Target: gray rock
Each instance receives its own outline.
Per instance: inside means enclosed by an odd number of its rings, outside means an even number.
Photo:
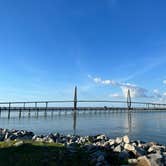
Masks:
[[[17,136],[12,134],[12,135],[9,136],[8,140],[13,140],[17,139]]]
[[[102,155],[100,155],[97,159],[98,162],[101,162],[105,160],[105,157]]]
[[[164,152],[165,148],[164,146],[152,145],[154,146],[149,147],[148,151],[149,153],[156,152]]]
[[[99,141],[100,142],[96,142],[95,145],[98,146],[102,146],[102,143]]]
[[[130,141],[128,136],[127,135],[122,138],[124,143],[127,143],[127,145]]]
[[[99,140],[107,140],[107,136],[105,135],[99,135],[99,137],[98,135],[96,139]]]
[[[53,139],[55,138],[54,134],[50,133],[48,136]]]
[[[142,147],[142,142],[140,140],[137,140],[133,142],[135,143],[137,147]]]
[[[72,136],[71,138],[71,142],[73,142],[77,141],[77,136]],[[65,139],[66,138],[61,139],[64,141]]]
[[[86,145],[85,148],[88,153],[93,153],[97,151],[98,149],[98,147],[93,145]]]
[[[153,149],[153,145],[151,148],[150,146],[148,150],[146,151],[150,152],[148,153],[155,152],[154,147]]]
[[[120,144],[122,142],[122,138],[118,137],[115,139],[115,143],[118,144]]]
[[[99,150],[95,151],[95,152],[90,154],[91,157],[96,158],[97,158],[102,155],[105,156],[105,153]]]
[[[5,134],[0,134],[0,141],[4,141],[5,138]]]
[[[123,160],[127,160],[129,157],[129,155],[127,151],[123,151],[119,153],[119,159]]]
[[[163,152],[163,162],[166,166],[166,152]]]
[[[103,147],[108,148],[110,147],[110,145],[108,141],[107,141],[103,143]]]
[[[4,139],[6,140],[7,139],[13,134],[9,132],[6,132],[5,135]]]
[[[115,144],[115,140],[113,139],[109,139],[108,141],[110,146],[114,145]]]
[[[166,152],[163,152],[163,156],[166,157]]]
[[[113,151],[116,152],[121,152],[122,150],[122,149],[121,145],[117,145],[114,149]]]
[[[137,159],[128,159],[128,163],[132,165],[138,164],[136,163],[138,162]]]
[[[135,151],[135,147],[129,144],[125,144],[124,147],[125,150],[131,151]]]
[[[151,165],[152,166],[164,166],[164,161],[163,163],[162,155],[155,153],[157,154],[149,154],[148,157],[150,161]]]
[[[58,133],[56,133],[55,132],[54,137],[59,138],[60,138],[60,134]]]
[[[59,143],[63,143],[67,142],[67,138],[66,137],[64,137],[60,139],[58,140],[57,138],[56,141],[57,143],[57,139],[59,142]],[[72,140],[71,142],[75,143],[73,142],[76,142]]]
[[[142,157],[138,157],[137,160],[137,165],[140,166],[151,166],[151,164],[147,157],[145,156],[140,156]]]
[[[78,139],[81,144],[84,144],[89,141],[85,138],[83,137],[81,137],[77,139],[77,141]]]
[[[142,149],[144,148],[139,147],[135,147],[135,155],[138,157],[143,156],[147,154],[146,150]]]
[[[3,134],[7,134],[5,133],[9,131],[6,129],[2,129],[1,133]]]
[[[39,137],[37,137],[35,141],[42,142],[43,142],[43,138]]]
[[[149,143],[145,143],[143,146],[147,149],[148,149],[153,146],[158,144],[154,143],[156,142],[147,142]]]
[[[22,141],[20,141],[15,143],[12,145],[16,147],[23,145],[25,143]]]
[[[47,141],[49,143],[54,143],[54,139],[49,137]]]
[[[60,137],[56,138],[56,143],[60,143],[61,141]]]
[[[86,136],[86,137],[89,143],[90,142],[94,142],[94,137],[90,136]]]
[[[36,140],[38,136],[36,135],[35,134],[32,138],[33,142],[34,141]]]
[[[17,139],[27,140],[31,140],[33,136],[31,135],[25,135],[23,136],[19,136]]]

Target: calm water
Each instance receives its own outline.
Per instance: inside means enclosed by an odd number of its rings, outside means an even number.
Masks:
[[[79,113],[75,117],[70,113],[64,114],[66,113],[60,113],[62,114],[56,113],[52,114],[48,112],[46,117],[41,111],[38,116],[34,113],[29,116],[28,117],[28,113],[22,114],[21,118],[18,117],[18,113],[12,113],[10,119],[8,119],[6,114],[2,113],[0,119],[0,128],[17,129],[23,129],[30,130],[38,134],[46,134],[58,132],[66,134],[71,134],[75,133],[81,135],[92,135],[105,133],[107,135],[113,138],[118,136],[122,136],[127,134],[133,139],[140,139],[144,141],[155,141],[161,143],[166,144],[166,112],[132,113],[128,115],[127,113],[113,113],[109,112],[97,113]]]

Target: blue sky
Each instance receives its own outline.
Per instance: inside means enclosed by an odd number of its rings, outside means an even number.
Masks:
[[[46,100],[67,99],[73,97],[73,88],[77,84],[80,98],[103,99],[122,98],[127,88],[131,89],[133,97],[143,100],[163,100],[166,95],[166,67],[166,9],[166,0],[160,0],[85,0],[83,1],[73,0],[1,0],[0,4],[0,101],[23,100]],[[112,81],[117,83],[112,85]]]

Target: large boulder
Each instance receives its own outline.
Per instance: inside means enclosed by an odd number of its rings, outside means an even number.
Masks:
[[[124,146],[124,149],[128,151],[135,151],[135,147],[132,145],[126,143]]]
[[[148,157],[150,161],[151,165],[152,166],[164,166],[164,163],[162,155],[158,154],[159,153],[153,154],[154,153],[150,154],[149,153]]]
[[[25,143],[23,141],[19,141],[15,143],[14,142],[13,146],[17,147],[20,146],[21,146]]]
[[[119,159],[123,160],[127,160],[129,157],[129,153],[126,151],[124,150],[120,152],[119,155]]]
[[[134,152],[137,157],[143,156],[147,154],[146,150],[140,147],[137,147],[136,145],[135,150]]]
[[[0,134],[0,141],[4,141],[5,138],[5,134]]]
[[[121,137],[118,137],[115,139],[115,143],[118,144],[122,143],[122,138]]]
[[[128,143],[126,144],[130,143],[130,140],[128,136],[127,135],[122,138],[124,143]]]
[[[113,139],[109,139],[108,141],[110,146],[114,145],[115,144],[115,140]]]
[[[151,166],[151,164],[147,157],[146,156],[142,156],[138,158],[137,159],[137,166]]]
[[[107,136],[103,134],[103,135],[96,136],[98,137],[96,139],[101,141],[102,140],[107,140]]]
[[[128,159],[128,163],[131,165],[136,165],[138,163],[137,159]]]
[[[121,145],[117,145],[114,149],[113,151],[115,152],[119,152],[119,154],[122,150],[122,146]]]

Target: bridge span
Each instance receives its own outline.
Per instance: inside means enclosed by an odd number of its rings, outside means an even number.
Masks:
[[[27,111],[30,113],[35,111],[37,112],[42,111],[46,112],[49,111],[75,111],[73,112],[82,111],[108,111],[125,112],[146,111],[166,111],[166,104],[161,103],[145,102],[141,102],[131,101],[130,92],[130,90],[128,90],[127,99],[127,101],[122,101],[102,100],[78,100],[77,97],[77,87],[75,87],[74,95],[74,99],[72,100],[42,101],[32,101],[12,102],[0,102],[0,115],[2,111],[8,112],[8,117],[10,117],[10,112],[15,111],[13,112],[18,111],[20,116],[22,111],[23,112]],[[100,104],[97,107],[96,104]],[[68,106],[63,106],[65,104]],[[63,105],[61,106],[57,106],[59,105]]]

